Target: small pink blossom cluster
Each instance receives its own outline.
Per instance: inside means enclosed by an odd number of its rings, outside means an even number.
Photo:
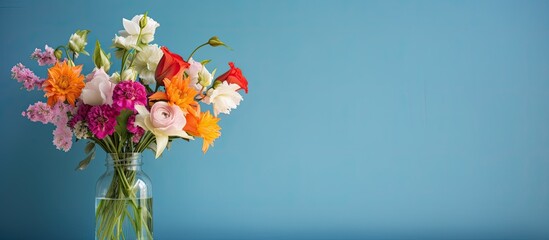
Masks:
[[[35,75],[30,69],[26,68],[23,64],[19,63],[11,68],[12,78],[18,81],[19,82],[23,83],[23,86],[29,91],[33,90],[35,87],[39,89],[43,88],[42,87],[42,84],[44,80]]]
[[[36,48],[34,52],[30,55],[32,59],[36,59],[39,65],[39,66],[52,65],[56,63],[57,62],[57,58],[56,58],[54,53],[54,49],[50,47],[47,45],[45,45],[45,52],[40,49]]]
[[[26,117],[30,120],[34,122],[41,122],[44,124],[50,123],[56,126],[56,128],[53,132],[54,137],[53,142],[57,148],[66,152],[71,149],[72,143],[72,133],[71,129],[68,125],[69,115],[73,115],[75,111],[74,107],[68,104],[61,102],[56,103],[53,107],[51,107],[45,103],[39,101],[34,104],[29,106],[26,111],[21,114]]]

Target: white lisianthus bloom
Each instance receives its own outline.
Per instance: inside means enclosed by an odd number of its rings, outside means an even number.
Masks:
[[[114,35],[116,36],[113,39],[113,46],[117,48],[130,50],[131,49],[136,47],[137,38],[129,38],[131,37],[126,38],[121,36]],[[118,55],[120,55],[119,52],[116,52],[116,56],[119,58],[123,57]]]
[[[205,104],[213,104],[214,114],[216,116],[220,113],[230,114],[231,109],[236,109],[236,108],[240,103],[243,99],[241,95],[236,91],[241,88],[236,84],[230,84],[226,82],[222,82],[213,89],[208,90],[207,95],[204,99]]]
[[[142,79],[144,84],[148,85],[151,84],[156,83],[155,76],[155,72],[158,64],[163,55],[163,52],[157,44],[152,44],[154,45],[149,45],[143,48],[141,52],[138,53],[135,59],[134,65],[135,69],[139,74],[140,78]]]
[[[191,85],[195,90],[200,91],[205,87],[210,85],[212,81],[213,76],[210,73],[201,63],[194,60],[194,59],[190,58],[188,63],[190,64],[189,68],[184,71],[189,75],[189,76],[191,80]]]
[[[85,86],[82,90],[80,97],[84,103],[90,105],[94,106],[106,104],[112,104],[113,100],[112,99],[113,92],[115,85],[111,82],[108,74],[102,68],[96,69],[88,75],[87,74]]]
[[[119,36],[115,36],[113,40],[114,46],[119,48],[130,49],[135,47],[141,44],[147,44],[153,41],[156,28],[160,26],[156,21],[149,17],[147,17],[146,25],[142,30],[140,27],[140,21],[143,15],[136,15],[131,20],[123,19],[124,30],[119,31]],[[137,42],[138,38],[140,39],[140,43]]]
[[[155,103],[152,107],[150,113],[144,105],[134,105],[138,113],[136,116],[134,124],[154,134],[156,139],[156,150],[155,157],[158,158],[166,147],[169,141],[169,136],[176,136],[188,139],[193,139],[193,137],[187,134],[183,129],[186,124],[186,119],[183,112],[179,106],[160,101]]]

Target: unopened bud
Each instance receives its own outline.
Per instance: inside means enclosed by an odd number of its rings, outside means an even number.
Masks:
[[[56,49],[54,52],[55,57],[59,60],[61,60],[63,55],[63,51],[60,49]]]
[[[145,12],[145,13],[141,19],[140,18],[139,25],[141,29],[145,28],[147,24],[148,12]]]
[[[214,36],[210,38],[208,42],[209,45],[214,47],[221,46],[225,46],[225,44],[220,40],[219,39],[217,36]]]
[[[111,54],[105,54],[105,53],[101,48],[99,41],[96,41],[96,44],[95,49],[93,55],[93,60],[96,67],[99,68],[103,67],[103,68],[107,73],[109,71],[111,64],[110,59],[109,61],[110,55]]]

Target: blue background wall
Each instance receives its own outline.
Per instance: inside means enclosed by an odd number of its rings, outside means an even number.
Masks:
[[[154,181],[155,236],[159,239],[345,239],[384,238],[549,238],[549,1],[205,1],[88,1],[84,3],[55,1],[29,1],[1,0],[0,9],[2,86],[0,90],[1,116],[0,207],[0,239],[93,239],[95,182],[104,169],[104,155],[100,154],[86,171],[77,172],[73,169],[83,156],[83,143],[77,143],[69,153],[59,152],[51,143],[53,127],[27,121],[19,114],[30,104],[43,98],[40,92],[26,93],[10,76],[10,67],[21,61],[43,77],[47,72],[28,57],[35,47],[63,45],[75,29],[91,29],[89,52],[97,38],[107,47],[116,32],[122,28],[121,20],[146,11],[160,23],[155,41],[186,57],[195,46],[216,35],[233,47],[234,52],[219,48],[201,50],[196,57],[200,59],[214,59],[210,66],[225,72],[228,61],[235,61],[250,81],[250,92],[237,110],[222,119],[223,136],[205,156],[200,151],[201,142],[179,142],[158,161],[148,152],[144,168]],[[92,64],[89,58],[81,57],[86,64],[85,72],[90,72]]]

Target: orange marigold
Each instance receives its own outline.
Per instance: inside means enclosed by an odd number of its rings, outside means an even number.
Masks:
[[[217,124],[220,119],[211,115],[209,111],[206,112],[198,113],[197,115],[191,114],[187,114],[186,117],[187,122],[183,130],[194,136],[203,138],[203,143],[202,150],[205,154],[209,147],[213,145],[214,140],[221,136],[221,127]]]
[[[54,66],[48,69],[48,78],[44,81],[43,86],[45,93],[45,95],[48,99],[48,105],[53,106],[59,101],[63,102],[66,101],[74,106],[76,100],[80,95],[85,85],[84,81],[84,77],[81,73],[82,65],[72,67],[66,62],[61,63],[57,62]]]

